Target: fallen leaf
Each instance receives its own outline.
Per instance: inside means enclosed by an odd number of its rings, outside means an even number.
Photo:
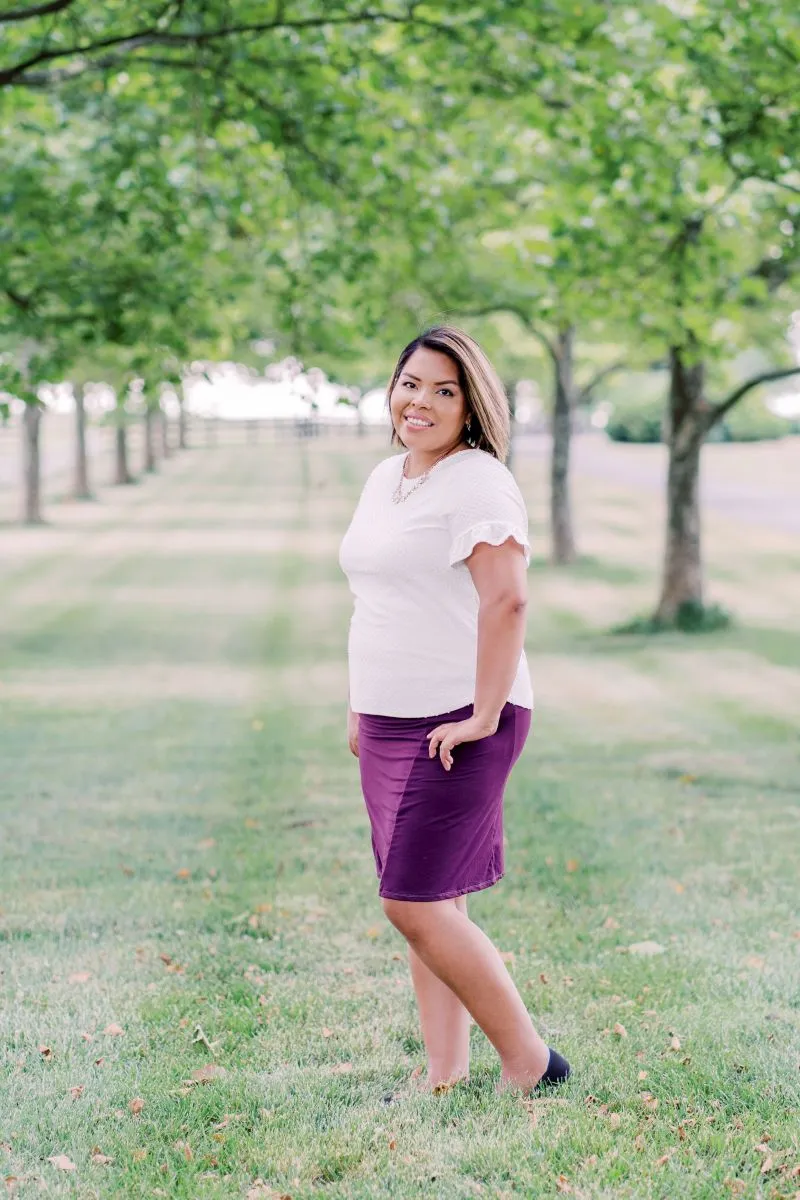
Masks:
[[[223,1077],[227,1074],[227,1070],[222,1065],[214,1063],[209,1063],[192,1071],[191,1078],[196,1082],[203,1083],[207,1083],[219,1078]]]
[[[396,1150],[397,1144],[395,1137],[391,1137],[388,1142],[388,1150],[392,1151]]]
[[[617,1035],[622,1038],[627,1038],[628,1034],[625,1026],[620,1023],[616,1023],[613,1027],[613,1032]]]
[[[180,879],[187,879],[191,877],[191,872],[189,868],[184,867],[176,870],[176,877]]]
[[[170,965],[173,961],[171,956],[165,953],[160,953],[159,958],[166,966]]]
[[[68,983],[83,983],[88,982],[92,975],[92,973],[88,971],[72,972],[68,977]]]
[[[124,874],[128,877],[132,877],[135,873],[135,869],[127,865],[121,865],[121,869]]]
[[[141,1097],[136,1097],[131,1100],[128,1107],[134,1115],[138,1115],[143,1109],[145,1105],[145,1101]]]
[[[618,921],[614,918],[609,916],[603,924],[603,928],[611,930],[619,929],[620,925]]]
[[[102,1056],[95,1060],[94,1061],[94,1065],[99,1066],[105,1065],[104,1064],[105,1058]]]
[[[640,1096],[646,1108],[654,1112],[658,1106],[659,1102],[658,1098],[654,1097],[650,1092],[641,1092]]]
[[[264,902],[257,905],[255,911],[258,913],[265,913],[273,911],[273,904],[268,902]]]
[[[83,1094],[84,1090],[84,1085],[77,1085],[70,1087],[69,1091],[72,1099],[78,1099]]]
[[[573,986],[574,982],[573,976],[565,975],[562,980],[565,986]]]
[[[553,856],[546,856],[545,860],[545,864],[548,866],[552,866],[554,864],[554,860]]]
[[[572,873],[578,870],[580,865],[579,860],[573,859],[568,859],[565,865],[565,868],[568,873]]]
[[[621,1114],[617,1113],[610,1113],[608,1116],[608,1120],[609,1126],[613,1129],[618,1128],[621,1123]]]
[[[197,844],[199,849],[208,849],[213,848],[216,844],[216,840],[212,837],[208,837],[203,839]]]
[[[549,982],[549,978],[546,973],[540,973],[539,978],[540,982],[546,986]]]
[[[560,1174],[557,1179],[556,1184],[557,1189],[560,1193],[567,1194],[572,1193],[573,1189],[572,1185],[564,1174]]]
[[[648,1076],[648,1072],[645,1070],[640,1070],[638,1073],[638,1080],[645,1080]]]
[[[645,1141],[643,1136],[640,1132],[635,1138],[633,1143],[634,1147],[637,1151],[643,1151],[645,1147]]]
[[[683,773],[679,778],[678,782],[685,785],[690,784],[696,781],[697,777],[690,773]]]
[[[762,1163],[760,1173],[763,1175],[769,1173],[773,1168],[773,1160],[772,1156],[768,1155]]]
[[[341,1062],[334,1065],[331,1071],[336,1074],[346,1074],[352,1072],[353,1068],[352,1062]]]
[[[251,829],[257,829],[261,826],[257,819],[250,817],[244,818],[244,827]]]
[[[72,1171],[77,1169],[74,1163],[70,1160],[68,1156],[64,1154],[58,1154],[60,1155],[49,1156],[47,1161],[51,1162],[58,1170]]]
[[[144,1160],[147,1156],[148,1151],[146,1147],[136,1149],[132,1151],[132,1157],[133,1161],[140,1161]]]
[[[120,1036],[124,1035],[124,1029],[119,1024],[111,1023],[106,1026],[103,1032],[108,1035],[115,1036]]]
[[[403,961],[404,956],[398,952],[392,953],[392,961]]]
[[[667,1163],[674,1152],[674,1148],[672,1148],[659,1158],[656,1161],[654,1165],[657,1166],[661,1166]]]
[[[664,953],[664,947],[655,941],[648,940],[636,943],[629,945],[627,949],[632,953],[646,956],[650,956]]]
[[[677,1036],[673,1036],[670,1040],[670,1048],[676,1051],[681,1049],[681,1044],[680,1040]]]
[[[365,934],[366,938],[375,939],[379,936],[381,932],[381,928],[377,926],[372,926],[366,930]]]
[[[53,1053],[51,1048],[44,1045],[39,1045],[39,1051],[43,1059],[50,1062],[53,1058]]]
[[[355,972],[355,968],[351,966],[346,966],[342,968],[342,973],[348,975],[353,975]]]
[[[93,1039],[93,1035],[90,1033],[85,1031],[81,1033],[81,1038],[86,1042],[91,1042]]]
[[[114,1159],[100,1152],[91,1154],[91,1161],[97,1165],[107,1165],[113,1163]]]
[[[511,951],[506,951],[504,952],[500,952],[500,956],[503,962],[509,964],[513,966],[515,963],[515,952]]]
[[[755,955],[749,955],[744,960],[744,965],[752,969],[761,970],[765,967],[766,960],[763,956]]]
[[[333,1031],[327,1027],[323,1027],[322,1032],[322,1037],[327,1038],[333,1036]]]
[[[188,1142],[178,1140],[174,1143],[173,1148],[178,1151],[183,1153],[187,1162],[193,1160],[193,1153]]]

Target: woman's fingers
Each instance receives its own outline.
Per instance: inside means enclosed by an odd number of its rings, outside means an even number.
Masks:
[[[456,726],[440,726],[428,735],[429,741],[429,757],[433,759],[437,752],[444,767],[449,770],[452,765],[452,749],[461,742],[455,731]]]

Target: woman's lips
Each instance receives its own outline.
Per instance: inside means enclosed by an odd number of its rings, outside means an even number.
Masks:
[[[433,427],[433,423],[423,418],[418,418],[411,416],[406,416],[404,419],[408,426],[415,429],[424,429]]]

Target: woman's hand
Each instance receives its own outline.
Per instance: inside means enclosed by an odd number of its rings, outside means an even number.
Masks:
[[[452,751],[455,746],[467,742],[477,741],[493,735],[497,731],[498,723],[473,716],[461,722],[444,724],[439,726],[427,735],[429,742],[429,757],[433,758],[437,752],[445,769],[450,770],[453,762]]]
[[[353,713],[348,704],[347,727],[347,733],[349,749],[355,757],[359,756],[358,736],[359,734],[359,714]]]

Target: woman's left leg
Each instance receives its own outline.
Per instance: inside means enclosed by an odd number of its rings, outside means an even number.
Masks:
[[[427,967],[409,941],[408,946],[408,958],[419,1011],[421,1028],[427,1056],[427,1085],[431,1088],[468,1076],[471,1016],[455,993]],[[467,915],[467,896],[459,896],[449,902]]]

